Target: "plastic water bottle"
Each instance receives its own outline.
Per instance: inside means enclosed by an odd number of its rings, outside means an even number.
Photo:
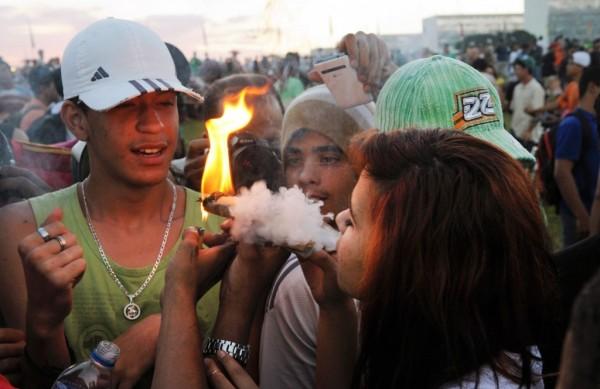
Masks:
[[[62,372],[53,385],[51,389],[86,389],[90,388],[99,389],[110,389],[111,385],[112,370],[120,354],[120,350],[118,346],[111,342],[102,340],[97,346],[91,354],[89,360],[78,364],[73,365]]]

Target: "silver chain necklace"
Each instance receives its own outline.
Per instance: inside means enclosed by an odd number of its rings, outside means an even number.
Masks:
[[[85,217],[94,240],[97,245],[100,256],[107,270],[119,288],[126,296],[130,302],[123,307],[123,314],[125,318],[132,321],[138,319],[141,314],[141,307],[132,301],[140,295],[152,279],[161,261],[165,247],[167,242],[175,211],[177,202],[177,193],[175,185],[171,184],[173,195],[173,201],[171,207],[170,212],[160,248],[154,264],[150,272],[140,287],[133,293],[129,293],[121,282],[110,264],[92,223],[86,197],[85,188],[87,181],[81,185],[82,195],[85,211]]]

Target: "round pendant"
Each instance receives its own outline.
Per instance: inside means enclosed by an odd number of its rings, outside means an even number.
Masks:
[[[123,312],[125,318],[129,320],[135,320],[139,318],[141,314],[141,310],[139,306],[133,302],[130,302],[124,307]]]

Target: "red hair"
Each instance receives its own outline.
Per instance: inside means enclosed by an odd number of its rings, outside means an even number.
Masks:
[[[374,227],[366,252],[366,272],[362,284],[361,350],[354,385],[372,388],[436,388],[448,382],[456,381],[486,365],[516,382],[528,387],[536,378],[532,377],[530,345],[538,345],[556,298],[555,280],[546,232],[536,195],[523,168],[511,157],[491,144],[459,132],[447,130],[406,130],[383,134],[371,134],[353,145],[353,154],[364,168],[363,172],[374,184],[370,207]],[[519,354],[523,363],[517,363],[505,356],[506,350]]]

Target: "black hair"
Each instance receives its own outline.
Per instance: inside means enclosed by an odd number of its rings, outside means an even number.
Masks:
[[[532,74],[533,69],[531,67],[531,63],[528,63],[528,61],[526,61],[520,58],[518,58],[514,61],[513,65],[518,65],[522,67],[527,70],[529,74]]]
[[[480,72],[484,72],[489,66],[488,62],[484,59],[482,58],[478,58],[473,62],[472,67],[479,71]]]
[[[33,92],[37,96],[41,91],[45,87],[49,85],[54,82],[54,77],[52,69],[48,66],[44,65],[38,65],[30,70],[28,77],[28,81]]]
[[[56,88],[58,94],[62,99],[64,93],[61,74],[61,70],[60,67],[55,69],[52,71],[53,82]]]
[[[222,115],[222,98],[227,94],[236,93],[247,87],[252,86],[261,87],[270,83],[269,79],[263,75],[253,74],[247,74],[241,73],[228,76],[220,79],[211,84],[205,94],[204,109],[204,119],[206,120],[218,117]],[[283,114],[284,106],[279,96],[271,83],[268,95],[273,96],[276,100],[279,108]]]
[[[92,109],[86,105],[82,100],[80,100],[78,96],[72,98],[66,99],[70,101],[80,108],[81,108],[84,113],[88,113],[86,112]]]
[[[585,68],[579,82],[579,86],[580,96],[584,96],[587,91],[589,84],[592,83],[600,87],[600,66],[590,66],[592,67]]]

